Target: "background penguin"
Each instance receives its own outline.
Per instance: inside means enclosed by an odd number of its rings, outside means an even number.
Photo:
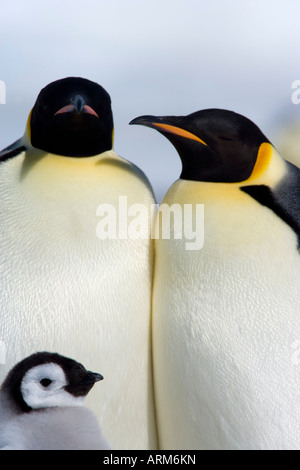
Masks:
[[[55,353],[39,352],[28,357],[16,365],[9,373],[0,390],[0,450],[96,450],[111,449],[110,445],[104,436],[93,413],[84,406],[84,399],[96,382],[103,379],[102,375],[87,370],[78,362]]]
[[[157,407],[159,446],[165,449],[300,449],[300,369],[295,360],[296,348],[300,337],[300,170],[283,159],[254,123],[234,112],[210,108],[184,117],[169,117],[143,116],[131,122],[155,128],[167,137],[176,148],[182,161],[181,177],[168,191],[163,201],[170,206],[176,203],[183,209],[185,204],[191,204],[194,210],[197,204],[204,204],[204,244],[201,250],[187,250],[186,239],[176,239],[171,231],[170,239],[157,239],[153,301],[153,342],[155,397]]]
[[[276,137],[276,147],[285,158],[296,166],[300,167],[300,120],[298,119],[290,122],[285,123],[281,128]]]
[[[38,350],[57,350],[69,357],[76,357],[81,363],[89,363],[93,369],[101,368],[106,379],[102,387],[89,397],[88,402],[101,423],[105,434],[116,449],[155,448],[155,427],[153,410],[150,347],[150,311],[152,279],[152,245],[150,237],[150,207],[154,200],[152,190],[144,174],[135,166],[117,155],[112,149],[113,121],[110,97],[100,85],[82,78],[70,77],[51,83],[41,91],[30,114],[24,137],[0,153],[0,305],[0,338],[6,345],[6,366],[0,367],[0,380],[16,362]],[[139,216],[141,238],[134,239],[108,232],[111,239],[99,236],[98,226],[105,221],[103,208],[114,209],[117,221],[121,216],[126,219],[126,214],[119,212],[119,196],[125,197],[128,207],[136,203],[142,204],[148,210]]]

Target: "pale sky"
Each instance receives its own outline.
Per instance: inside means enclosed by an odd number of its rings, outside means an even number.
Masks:
[[[275,145],[279,127],[300,115],[300,106],[292,103],[292,83],[300,78],[300,0],[80,0],[0,0],[0,79],[6,83],[6,104],[0,104],[0,149],[10,144],[23,134],[28,114],[41,88],[54,80],[68,76],[81,76],[99,82],[111,94],[115,125],[115,149],[120,155],[138,165],[148,176],[159,200],[171,184],[179,177],[181,166],[176,151],[167,140],[153,130],[127,124],[130,120],[142,114],[170,115],[185,115],[204,108],[217,107],[236,111],[252,119]]]

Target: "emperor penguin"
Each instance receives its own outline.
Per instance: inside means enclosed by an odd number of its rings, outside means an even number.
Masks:
[[[156,129],[174,145],[182,161],[181,176],[167,191],[158,214],[153,297],[153,347],[155,399],[157,410],[159,448],[164,449],[244,450],[300,449],[300,170],[284,159],[256,125],[246,117],[232,111],[219,109],[205,109],[186,116],[141,116],[131,122]],[[161,208],[169,207],[169,232]],[[192,225],[193,230],[184,231]]]
[[[85,405],[85,398],[96,382],[104,379],[101,374],[88,371],[80,364],[74,360],[55,353],[43,352],[37,352],[24,359],[12,368],[0,389],[0,450],[110,450],[111,446],[104,436],[95,416]]]
[[[26,356],[40,350],[59,351],[67,357],[75,357],[82,363],[89,363],[96,371],[99,367],[106,378],[105,383],[86,399],[101,423],[105,434],[115,449],[156,449],[156,432],[154,419],[150,340],[150,321],[153,257],[152,241],[150,235],[152,206],[155,201],[150,183],[142,171],[133,164],[116,154],[113,148],[113,120],[110,95],[98,84],[82,77],[67,77],[51,83],[41,90],[29,115],[24,136],[0,153],[0,338],[6,349],[6,364],[0,367],[1,381],[12,366]]]

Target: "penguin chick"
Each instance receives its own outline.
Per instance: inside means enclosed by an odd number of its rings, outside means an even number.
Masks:
[[[182,162],[181,176],[168,190],[157,218],[159,236],[155,242],[155,265],[153,295],[153,346],[155,401],[157,409],[159,444],[160,449],[201,449],[210,450],[243,449],[258,450],[300,449],[300,410],[299,403],[300,375],[296,357],[300,334],[300,169],[285,160],[254,122],[235,112],[219,109],[207,109],[184,116],[142,116],[131,122],[156,129],[174,145]],[[168,236],[164,236],[160,223],[166,207],[172,208],[174,215]],[[195,248],[186,243],[203,231],[204,243]],[[204,208],[204,217],[199,219],[195,214],[199,206]]]
[[[76,450],[99,449],[111,449],[110,445],[102,433],[95,416],[84,404],[85,398],[96,382],[104,379],[101,374],[88,371],[79,363],[74,360],[55,353],[43,352],[38,352],[26,358],[14,366],[7,376],[0,390],[0,450]]]

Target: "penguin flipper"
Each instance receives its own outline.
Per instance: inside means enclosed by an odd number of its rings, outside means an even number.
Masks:
[[[5,161],[18,155],[22,152],[27,150],[27,149],[23,142],[23,138],[20,138],[12,144],[0,151],[0,163]]]
[[[298,249],[300,252],[300,171],[296,166],[286,161],[288,171],[286,177],[279,183],[277,187],[272,189],[267,186],[263,185],[244,186],[239,189],[244,192],[256,200],[256,201],[270,209],[288,225],[289,225],[296,234],[298,239]]]

